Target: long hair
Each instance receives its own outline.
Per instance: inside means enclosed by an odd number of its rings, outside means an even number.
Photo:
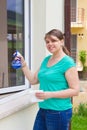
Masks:
[[[60,40],[64,40],[64,35],[61,31],[57,29],[54,29],[45,34],[45,39],[44,37],[45,41],[47,37],[55,36],[56,37]],[[63,50],[65,54],[70,55],[70,53],[65,46],[62,46],[62,50]]]

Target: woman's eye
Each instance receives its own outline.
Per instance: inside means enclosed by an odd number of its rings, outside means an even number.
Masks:
[[[46,41],[46,44],[50,43],[48,42],[50,41]]]
[[[53,42],[57,42],[57,40],[53,40],[55,39],[51,40]]]

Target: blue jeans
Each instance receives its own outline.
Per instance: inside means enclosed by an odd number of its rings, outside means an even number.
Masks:
[[[40,108],[37,114],[33,129],[34,130],[69,130],[69,126],[70,120],[72,116],[72,109],[67,109],[69,110],[62,111],[48,110]]]

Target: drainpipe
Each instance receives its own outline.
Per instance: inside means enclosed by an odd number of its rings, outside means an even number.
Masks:
[[[64,18],[65,22],[64,20],[65,30],[65,45],[70,52],[71,50],[70,44],[71,40],[71,22],[70,9],[70,0],[65,0],[64,7],[64,13],[65,11],[64,16]]]
[[[64,19],[65,21],[64,21],[64,26],[65,27],[64,30],[65,30],[65,45],[70,53],[71,52],[71,47],[70,47],[70,44],[71,44],[71,6],[70,5],[71,5],[70,0],[66,0],[64,1]],[[69,130],[71,130],[71,121],[69,126]],[[74,100],[72,99],[72,100]],[[73,101],[72,101],[73,102]]]

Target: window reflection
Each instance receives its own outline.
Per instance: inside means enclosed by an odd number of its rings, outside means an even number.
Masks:
[[[25,81],[24,82],[24,77],[22,71],[20,70],[16,70],[11,67],[12,55],[15,51],[16,50],[18,50],[23,56],[24,52],[24,15],[23,4],[24,6],[23,2],[25,1],[21,0],[7,0],[7,36],[8,52],[8,86],[14,86],[23,85]]]

